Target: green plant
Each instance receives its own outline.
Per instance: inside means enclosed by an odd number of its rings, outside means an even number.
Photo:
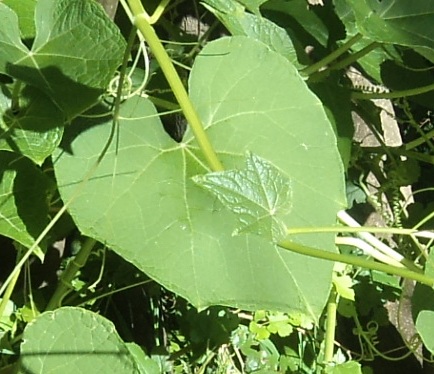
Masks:
[[[301,0],[238,1],[232,0],[206,0],[195,12],[196,29],[206,25],[209,30],[192,34],[177,26],[176,18],[187,2],[141,4],[140,0],[121,1],[122,11],[115,24],[94,0],[22,0],[0,2],[0,85],[1,130],[0,135],[0,234],[14,242],[17,256],[0,286],[3,364],[22,372],[88,371],[96,365],[106,372],[233,372],[362,372],[358,361],[343,348],[335,349],[335,332],[339,314],[356,322],[358,336],[366,341],[374,355],[382,353],[375,346],[376,330],[364,331],[360,317],[366,317],[378,325],[379,317],[363,315],[355,290],[367,278],[370,285],[385,292],[392,284],[398,297],[403,293],[397,277],[418,281],[413,302],[415,325],[426,349],[432,353],[432,305],[431,212],[411,215],[399,187],[417,184],[419,163],[432,165],[430,129],[419,129],[418,137],[398,147],[388,146],[374,99],[394,99],[395,109],[403,108],[400,121],[418,128],[417,107],[428,114],[432,108],[434,45],[432,38],[434,7],[421,0],[413,2],[412,9],[397,0],[369,1],[338,0],[314,7]],[[45,263],[54,243],[66,237],[68,242],[54,271],[62,270],[57,280],[40,289],[32,282],[32,259]],[[386,218],[387,228],[361,227],[344,209],[353,201],[345,182],[358,192],[358,201],[365,199]],[[359,114],[380,145],[366,148],[354,143],[351,111]],[[175,141],[163,128],[161,120],[177,113],[189,123],[185,135],[181,124],[175,124]],[[129,292],[146,300],[146,312],[129,299],[130,318],[117,296]],[[139,338],[136,315],[150,321],[151,337]],[[369,83],[360,85],[349,79],[353,68]],[[374,233],[393,234],[394,244],[385,245]],[[364,176],[374,174],[381,187],[373,190]],[[115,320],[120,337],[112,323],[96,312]],[[200,24],[202,11],[211,24]],[[26,285],[20,293],[16,284]],[[72,354],[76,364],[68,364]]]

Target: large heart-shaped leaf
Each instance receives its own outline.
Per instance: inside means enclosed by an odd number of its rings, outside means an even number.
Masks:
[[[79,187],[81,192],[70,204],[70,213],[82,232],[101,241],[165,286],[190,300],[195,306],[204,307],[213,304],[229,305],[249,309],[267,309],[304,312],[316,321],[326,301],[331,283],[332,263],[309,258],[280,249],[271,240],[252,234],[232,236],[238,220],[220,202],[193,182],[192,177],[209,171],[192,135],[189,131],[181,144],[175,143],[164,132],[152,104],[144,98],[133,98],[122,105],[118,141],[113,143],[97,170],[87,182],[81,181],[96,160],[111,131],[111,121],[91,127],[89,122],[75,123],[65,135],[65,143],[56,156],[55,169],[62,198],[67,202]],[[284,58],[261,43],[244,37],[223,38],[209,44],[195,62],[190,81],[191,95],[217,152],[226,168],[237,169],[244,167],[246,150],[252,151],[280,170],[292,181],[292,211],[283,219],[286,226],[318,226],[334,224],[337,210],[342,208],[344,202],[342,168],[334,133],[319,101],[309,90],[292,65]],[[335,250],[333,234],[294,237],[298,242],[327,250]]]
[[[360,32],[372,39],[380,42],[403,45],[414,48],[432,61],[434,61],[434,2],[423,0],[404,1],[396,0],[346,0],[351,5],[355,15],[358,28]]]
[[[32,322],[28,324],[24,332],[24,337],[21,350],[19,373],[96,373],[139,373],[135,360],[126,345],[118,335],[112,322],[97,314],[80,308],[65,307],[52,312],[43,313]]]
[[[105,14],[101,6],[92,0],[38,0],[35,11],[35,19],[36,35],[31,51],[19,39],[18,19],[14,12],[5,5],[0,3],[0,16],[2,20],[0,27],[0,44],[2,51],[0,58],[0,72],[32,85],[45,92],[58,107],[64,112],[66,119],[70,119],[93,104],[105,89],[122,59],[125,43],[118,28]]]

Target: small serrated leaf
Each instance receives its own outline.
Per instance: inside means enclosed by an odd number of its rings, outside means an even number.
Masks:
[[[242,170],[232,170],[210,173],[192,178],[197,184],[211,192],[230,210],[237,215],[240,226],[234,231],[234,235],[246,233],[253,233],[267,238],[277,242],[286,236],[286,226],[281,219],[291,211],[291,200],[292,192],[290,180],[280,171],[269,162],[249,152],[246,162],[246,168]]]
[[[251,321],[249,325],[249,328],[252,333],[256,334],[256,338],[259,340],[261,340],[268,339],[270,336],[270,331],[264,326],[260,325],[253,321]]]
[[[276,333],[281,337],[286,337],[290,335],[293,331],[293,327],[292,326],[288,321],[277,321],[279,322],[270,323],[269,328],[268,326],[268,331],[275,334]]]

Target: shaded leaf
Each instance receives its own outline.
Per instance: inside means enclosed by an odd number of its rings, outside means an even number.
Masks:
[[[92,105],[104,91],[121,61],[125,44],[119,30],[107,16],[101,6],[90,0],[39,0],[36,5],[35,14],[36,36],[30,52],[19,40],[18,19],[14,12],[0,3],[0,14],[3,22],[0,26],[0,45],[3,52],[0,58],[0,72],[34,86],[43,91],[65,113],[65,117],[69,120]]]
[[[281,0],[272,0],[267,2],[264,6],[265,9],[270,10],[288,15],[293,19],[293,22],[297,22],[302,28],[319,42],[323,47],[327,46],[329,35],[329,31],[327,27],[324,23],[306,2],[305,0],[293,0],[289,1]]]
[[[434,353],[434,290],[427,286],[417,283],[414,289],[411,302],[413,319],[415,320],[416,329],[427,349],[432,353]],[[426,273],[429,274],[430,270]]]
[[[259,16],[260,16],[259,11],[259,7],[264,3],[268,1],[269,0],[235,0],[239,3],[243,5],[247,9],[252,12]]]
[[[286,227],[282,219],[291,211],[291,186],[290,179],[268,162],[253,154],[249,153],[246,160],[246,168],[239,170],[231,170],[206,174],[194,177],[193,180],[216,196],[228,209],[235,213],[240,225],[232,235],[237,235],[245,233],[253,233],[264,237],[275,242],[279,241],[286,237]]]
[[[133,356],[138,368],[138,372],[141,374],[160,374],[162,371],[158,363],[154,360],[146,355],[141,347],[134,343],[125,343],[131,355]]]
[[[422,310],[418,315],[416,321],[416,329],[421,337],[424,344],[430,353],[434,353],[434,310]]]
[[[353,361],[349,361],[344,363],[332,366],[326,366],[324,373],[329,374],[362,374],[362,368],[359,362]]]
[[[11,101],[8,95],[4,94],[7,90],[6,86],[0,87],[4,89],[0,93],[0,150],[7,150],[21,154],[31,159],[37,164],[41,164],[53,151],[58,145],[61,139],[63,132],[63,116],[61,112],[44,93],[33,87],[27,86],[23,89],[19,102],[20,106],[18,113],[14,113],[11,109]]]
[[[34,164],[29,160],[18,155],[0,150],[0,234],[11,238],[26,247],[30,247],[45,227],[48,222],[48,206],[47,197],[49,184],[48,180]],[[45,246],[43,243],[40,248]]]
[[[434,60],[434,35],[433,31],[434,19],[434,2],[423,0],[404,1],[392,0],[346,0],[351,5],[354,12],[358,28],[360,32],[373,40],[380,42],[408,46],[415,49],[433,62]]]

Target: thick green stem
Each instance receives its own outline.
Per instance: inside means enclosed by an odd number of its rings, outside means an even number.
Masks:
[[[379,99],[393,99],[417,95],[425,93],[434,90],[434,83],[429,85],[401,91],[396,91],[380,93],[375,93],[353,92],[351,94],[351,98],[356,99],[364,100]]]
[[[326,331],[325,338],[324,361],[325,366],[333,360],[336,324],[337,310],[337,293],[334,285],[333,284],[328,301],[327,305],[326,316]]]
[[[360,232],[379,233],[406,235],[417,234],[419,230],[413,229],[398,228],[388,227],[373,227],[365,226],[355,227],[339,226],[334,226],[308,227],[303,227],[287,228],[287,235],[318,233],[362,233]]]
[[[158,37],[149,22],[149,18],[139,0],[129,0],[128,2],[134,15],[134,23],[142,34],[159,64],[184,114],[194,134],[195,138],[205,157],[210,168],[214,171],[222,171],[223,167],[214,150],[195,109],[192,104],[179,76],[175,69],[171,60]]]
[[[93,248],[97,241],[88,237],[83,244],[81,248],[75,258],[69,262],[67,267],[62,274],[58,285],[55,291],[47,305],[46,310],[47,311],[53,310],[61,306],[61,302],[64,297],[69,291],[71,287],[71,281],[73,280],[80,268],[84,266]]]
[[[375,270],[409,279],[411,279],[432,287],[434,286],[434,278],[410,270],[376,262],[355,256],[325,251],[301,245],[288,240],[284,240],[276,244],[281,248],[289,250],[293,252],[325,260],[344,263],[372,270]]]
[[[308,76],[318,71],[322,68],[325,67],[335,60],[340,56],[345,53],[356,43],[362,38],[362,34],[357,34],[337,49],[325,57],[321,60],[301,70],[300,73],[303,75]]]

